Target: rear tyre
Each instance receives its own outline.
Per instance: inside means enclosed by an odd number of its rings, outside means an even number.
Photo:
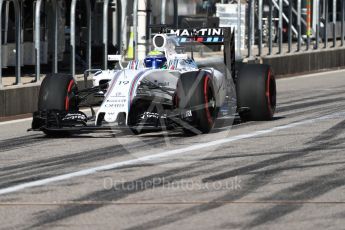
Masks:
[[[272,120],[275,112],[276,104],[276,82],[271,70],[268,65],[255,64],[245,64],[240,69],[237,81],[237,97],[239,112],[239,114],[242,120],[263,121]]]
[[[76,83],[71,75],[61,74],[46,75],[48,76],[42,82],[39,94],[39,98],[38,107],[39,111],[57,111],[74,112],[78,111],[77,88]],[[52,137],[62,137],[70,135],[70,133],[65,131],[60,131],[42,130],[46,135]]]
[[[191,110],[191,115],[182,120],[188,124],[188,126],[183,128],[185,133],[190,134],[205,133],[209,133],[213,127],[217,116],[217,112],[215,92],[213,87],[212,80],[210,74],[204,71],[200,71],[196,72],[191,72],[183,74],[180,76],[177,87],[177,95],[176,99],[178,108],[185,111]]]

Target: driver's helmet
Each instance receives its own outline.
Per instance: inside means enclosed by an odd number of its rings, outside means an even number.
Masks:
[[[144,60],[145,66],[146,68],[159,69],[166,68],[167,59],[163,53],[159,51],[151,51]]]

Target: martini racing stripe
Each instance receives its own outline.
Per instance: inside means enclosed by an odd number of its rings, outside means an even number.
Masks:
[[[129,94],[128,107],[130,111],[130,106],[132,102],[133,98],[134,89],[138,81],[145,73],[149,71],[150,70],[145,70],[137,74],[132,82],[132,84],[130,88]]]

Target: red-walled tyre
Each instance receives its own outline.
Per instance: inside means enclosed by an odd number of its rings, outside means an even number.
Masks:
[[[256,64],[245,64],[240,68],[236,86],[237,88],[237,98],[240,118],[244,120],[259,121],[263,121],[272,120],[275,112],[276,106],[276,83],[274,75],[272,73],[271,69],[268,65]]]
[[[52,74],[47,76],[43,81],[41,85],[39,95],[38,110],[41,111],[47,110],[70,111],[78,111],[78,107],[76,95],[77,90],[77,86],[72,76],[64,74]]]
[[[180,76],[177,87],[177,95],[176,99],[178,108],[185,111],[191,110],[191,116],[188,116],[182,120],[189,125],[187,126],[183,126],[183,130],[187,133],[191,134],[204,133],[209,133],[212,129],[214,125],[217,114],[218,109],[216,106],[216,99],[211,77],[210,74],[204,71],[200,71],[196,72],[191,72],[183,74]]]
[[[61,74],[52,74],[47,76],[43,81],[40,88],[38,106],[38,111],[51,111],[70,112],[74,112],[78,111],[77,90],[77,86],[75,81],[71,75]],[[69,135],[69,133],[64,131],[57,131],[43,130],[44,133],[49,136],[60,137]]]

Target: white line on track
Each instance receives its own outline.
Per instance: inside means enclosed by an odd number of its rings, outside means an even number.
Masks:
[[[317,122],[317,121],[331,119],[344,116],[345,112],[340,112],[342,113],[338,113],[317,118],[275,127],[273,128],[235,136],[205,143],[201,144],[196,144],[188,147],[172,150],[157,154],[151,155],[146,156],[135,159],[118,162],[110,164],[87,169],[75,172],[57,176],[40,180],[25,183],[6,188],[0,189],[0,195],[2,195],[17,192],[24,189],[29,188],[46,185],[51,183],[56,182],[67,180],[78,177],[90,175],[100,172],[120,168],[125,166],[134,165],[139,163],[152,161],[171,156],[175,156],[181,154],[185,154],[192,151],[198,150],[215,146],[229,143],[241,140],[255,137],[263,135],[304,125]]]
[[[32,121],[32,117],[28,118],[26,118],[13,120],[9,121],[0,122],[0,126],[6,125],[19,123],[28,121]],[[85,113],[86,112],[90,111],[90,109],[81,109],[83,110],[79,110]],[[98,107],[93,108],[96,109],[98,109]]]
[[[19,119],[8,121],[0,122],[0,126],[6,125],[19,123],[23,122],[30,121],[33,119],[31,118],[25,118],[23,119]]]

